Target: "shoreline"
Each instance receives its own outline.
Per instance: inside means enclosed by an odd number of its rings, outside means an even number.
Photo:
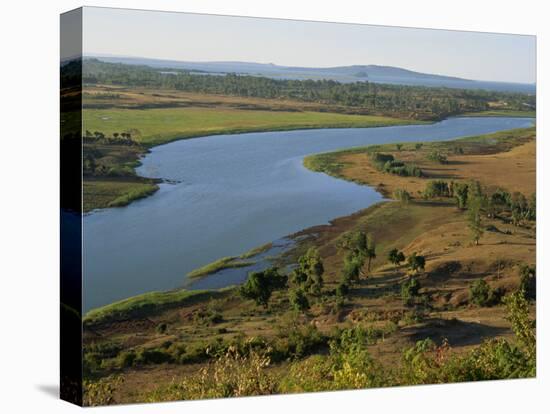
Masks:
[[[391,193],[383,186],[377,185],[375,186],[371,183],[353,180],[336,175],[320,170],[313,170],[306,166],[306,168],[316,172],[323,172],[336,178],[343,179],[354,182],[359,185],[369,185],[386,199],[375,203],[363,209],[361,209],[348,215],[334,218],[327,224],[320,224],[303,229],[285,237],[296,241],[296,246],[288,252],[283,252],[276,260],[281,260],[288,255],[299,254],[303,242],[318,233],[335,227],[335,224],[352,220],[357,217],[363,217],[367,216],[372,212],[391,202],[395,202]],[[351,149],[344,149],[318,154],[312,154],[304,157],[303,162],[305,167],[305,159],[309,157],[313,157],[325,154],[342,154],[352,152],[364,151],[368,148],[373,146],[380,147],[380,145],[375,144],[363,147],[359,147]],[[484,134],[479,136],[473,136],[461,137],[446,141],[434,141],[422,144],[435,145],[453,143],[459,141],[466,141],[492,134]],[[91,312],[109,307],[114,304],[122,302],[131,302],[133,298],[140,298],[146,294],[129,297],[117,302],[91,309],[85,314],[84,318]],[[165,293],[167,294],[174,291],[186,292],[192,292],[195,290],[189,289],[182,288],[168,291],[154,292],[161,295]],[[493,134],[505,133],[512,131],[534,129],[535,127],[499,131]],[[207,291],[216,292],[232,289],[231,285],[220,289],[207,289]],[[387,147],[396,143],[382,144],[382,147]],[[211,274],[206,274],[201,277],[206,277]],[[259,245],[257,248],[263,247]]]

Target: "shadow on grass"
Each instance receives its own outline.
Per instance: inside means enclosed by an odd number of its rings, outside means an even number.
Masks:
[[[458,346],[477,345],[483,342],[484,339],[493,338],[503,334],[509,332],[509,329],[475,322],[468,322],[455,319],[451,320],[435,318],[426,321],[420,326],[415,326],[403,328],[402,332],[411,339],[411,343],[428,338],[439,344],[446,338],[451,346]]]

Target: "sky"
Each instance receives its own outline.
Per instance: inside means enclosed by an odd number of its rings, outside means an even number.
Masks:
[[[162,12],[86,7],[83,16],[83,55],[109,55],[139,57],[186,61],[240,61],[266,63],[289,66],[323,67],[372,64],[394,66],[421,72],[459,77],[468,79],[509,82],[534,83],[536,79],[536,36],[390,27],[352,24],[314,22]]]

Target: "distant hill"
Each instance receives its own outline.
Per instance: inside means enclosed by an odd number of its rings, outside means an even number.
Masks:
[[[527,84],[469,80],[455,77],[417,72],[397,67],[374,65],[357,65],[320,68],[281,66],[269,63],[241,62],[224,61],[216,62],[192,62],[132,57],[92,55],[88,57],[94,57],[106,62],[139,65],[145,65],[155,68],[165,69],[169,68],[210,73],[236,73],[275,78],[290,79],[311,80],[329,79],[341,82],[349,82],[366,81],[380,83],[436,87],[443,87],[469,89],[482,89],[507,92],[535,93],[535,84]]]

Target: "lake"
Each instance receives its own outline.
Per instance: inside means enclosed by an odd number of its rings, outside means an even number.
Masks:
[[[162,178],[171,183],[160,184],[160,190],[152,196],[135,202],[127,207],[103,210],[86,215],[83,222],[84,273],[83,280],[83,311],[144,292],[177,288],[184,284],[189,271],[225,256],[239,255],[254,247],[273,241],[313,225],[323,224],[334,218],[350,214],[382,200],[381,196],[371,188],[309,171],[301,164],[305,155],[350,147],[384,143],[444,140],[530,126],[534,121],[529,118],[488,117],[484,118],[451,118],[434,124],[372,128],[326,129],[220,135],[177,141],[153,148],[136,171],[142,176]],[[232,268],[234,274],[245,270]]]

